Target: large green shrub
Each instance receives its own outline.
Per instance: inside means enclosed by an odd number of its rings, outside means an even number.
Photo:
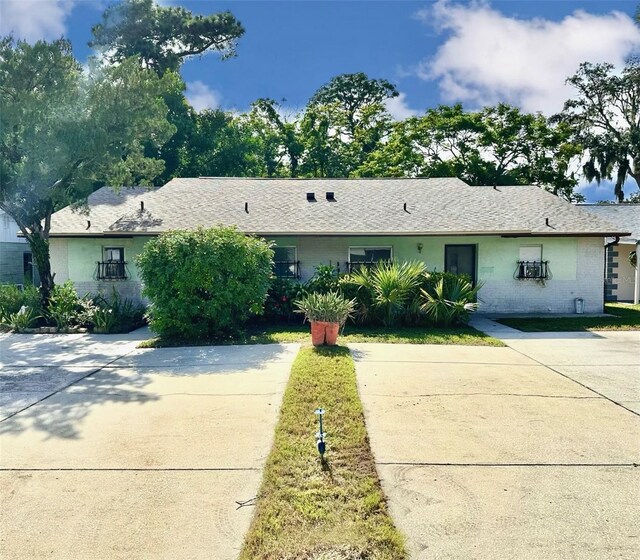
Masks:
[[[273,251],[266,241],[245,235],[233,227],[218,227],[207,229],[201,228],[191,231],[175,231],[164,234],[146,244],[142,252],[136,260],[144,286],[144,294],[151,300],[150,321],[152,329],[161,335],[183,338],[223,338],[236,335],[250,315],[261,313],[271,278]]]

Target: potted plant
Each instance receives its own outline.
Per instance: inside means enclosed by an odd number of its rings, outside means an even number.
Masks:
[[[329,345],[336,345],[339,329],[353,313],[355,302],[352,300],[348,300],[336,292],[330,292],[325,294],[311,293],[295,302],[296,312],[303,313],[311,325],[312,345],[319,346],[325,343]]]

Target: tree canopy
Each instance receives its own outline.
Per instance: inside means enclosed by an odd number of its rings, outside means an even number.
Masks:
[[[175,87],[176,75],[169,72],[161,79],[152,71],[141,69],[135,60],[126,60],[120,65],[84,72],[71,53],[71,46],[67,41],[37,42],[34,46],[5,37],[0,43],[0,93],[2,104],[0,119],[0,208],[13,218],[30,244],[41,278],[45,303],[54,284],[50,270],[48,240],[51,216],[54,211],[70,204],[80,205],[97,187],[107,184],[113,186],[148,184],[163,168],[163,161],[145,155],[142,143],[151,143],[159,148],[176,130],[166,119],[167,109],[161,94]]]
[[[206,16],[196,15],[183,7],[158,5],[152,0],[123,0],[105,9],[101,23],[92,27],[93,39],[88,45],[101,52],[109,64],[116,64],[132,57],[137,58],[143,67],[152,69],[162,75],[166,70],[178,71],[185,59],[211,51],[216,51],[224,58],[235,56],[236,42],[244,33],[244,28],[229,11]]]
[[[562,113],[554,118],[558,122],[565,122],[573,129],[575,140],[586,150],[586,161],[583,167],[584,176],[590,181],[595,180],[612,179],[615,184],[615,195],[618,201],[622,202],[624,198],[624,185],[628,177],[632,177],[640,188],[640,60],[631,58],[621,73],[617,73],[613,65],[605,63],[601,64],[583,63],[576,74],[567,80],[575,88],[577,95],[566,102]]]

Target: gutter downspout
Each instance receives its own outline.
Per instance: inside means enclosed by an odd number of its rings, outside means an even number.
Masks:
[[[606,292],[607,274],[607,270],[608,250],[614,246],[618,245],[620,240],[620,236],[616,236],[613,241],[609,243],[605,243],[604,260],[604,271],[603,269],[604,275],[604,303],[606,303]],[[604,310],[604,304],[603,306],[603,312]]]

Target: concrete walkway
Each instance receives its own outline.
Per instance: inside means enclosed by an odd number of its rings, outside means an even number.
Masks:
[[[256,496],[264,462],[270,449],[280,401],[298,345],[284,345],[134,350],[137,341],[122,336],[122,340],[71,336],[63,337],[12,335],[0,341],[5,419],[0,422],[0,548],[3,560],[53,558],[66,559],[194,559],[205,558],[228,559],[237,557],[253,512],[250,501],[244,508],[237,505]]]
[[[510,338],[516,348],[410,345],[351,344],[372,447],[393,518],[406,535],[413,559],[549,559],[570,558],[591,559],[632,558],[640,555],[640,446],[640,418],[626,405],[638,398],[634,386],[640,365],[637,341],[616,335],[609,337]],[[615,358],[616,367],[601,367],[599,391],[590,388],[592,369]],[[550,357],[554,365],[544,363]]]

